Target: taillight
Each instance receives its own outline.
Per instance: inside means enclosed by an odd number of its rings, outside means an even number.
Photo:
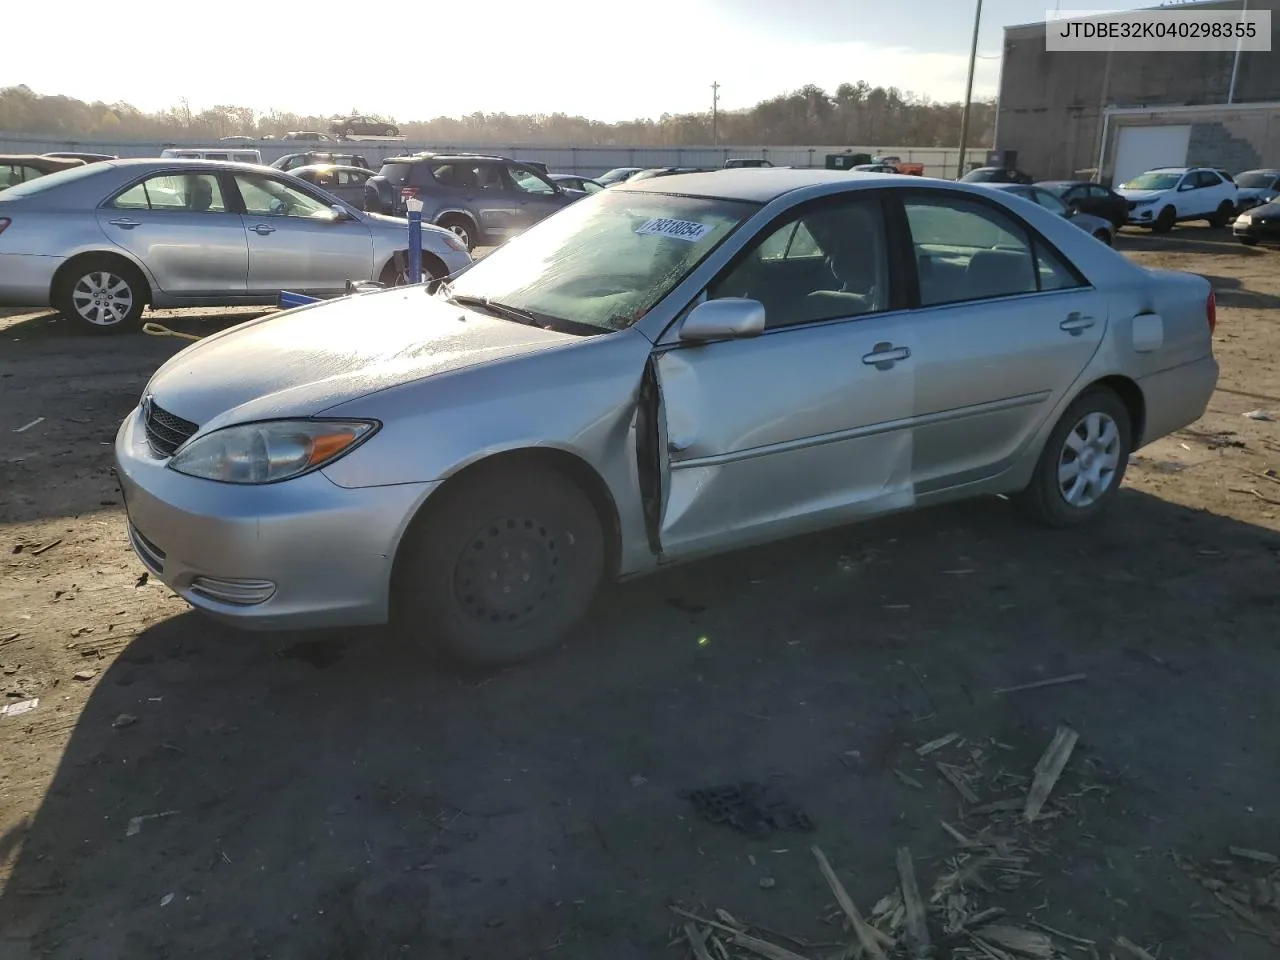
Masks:
[[[1210,333],[1213,334],[1216,327],[1216,292],[1211,290],[1206,303],[1206,317]]]
[[[3,233],[6,228],[10,225],[11,221],[9,218],[0,218],[0,233]]]

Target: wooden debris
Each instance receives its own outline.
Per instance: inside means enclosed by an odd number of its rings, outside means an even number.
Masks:
[[[994,689],[993,694],[1000,695],[1082,681],[1088,678],[1086,673],[1077,673],[1036,681],[1014,686]]]
[[[1136,960],[1157,960],[1154,956],[1144,949],[1130,941],[1122,935],[1116,937],[1116,946],[1123,950]]]
[[[990,945],[993,944],[1020,956],[1032,958],[1036,960],[1053,960],[1055,952],[1051,937],[1043,933],[1019,927],[992,924],[983,928],[979,936]]]
[[[849,919],[853,930],[866,954],[875,960],[887,960],[876,936],[879,932],[867,924],[833,870],[827,858],[821,849],[815,845],[810,848],[817,861],[819,868],[838,903]]]
[[[706,947],[707,936],[710,929],[700,932],[693,922],[686,921],[683,926],[684,935],[690,946],[696,960],[714,960]]]
[[[62,538],[58,538],[31,551],[31,555],[38,556],[54,548],[63,542]]]
[[[974,792],[965,779],[961,770],[952,765],[936,761],[935,765],[938,770],[967,802],[974,804],[979,803],[979,798]]]
[[[980,950],[983,955],[994,960],[1014,960],[1008,953],[988,943],[971,932],[968,936],[969,941]]]
[[[940,820],[939,823],[950,836],[959,844],[963,847],[971,847],[979,845],[967,837],[954,827],[945,821]]]
[[[1095,941],[1071,935],[1047,925],[1034,919],[1028,918],[1026,922],[1052,935],[1068,941],[1072,943],[1084,946],[1093,946]]]
[[[733,945],[741,947],[769,960],[808,960],[803,956],[778,945],[744,934],[735,934],[729,939]]]
[[[893,770],[894,775],[904,784],[915,789],[923,790],[924,788],[922,783],[895,767]]]
[[[726,925],[734,928],[740,931],[745,931],[748,929],[747,925],[740,922],[725,910],[718,908],[715,912],[719,920]]]
[[[952,732],[922,745],[916,749],[917,754],[922,757],[934,752],[947,746],[959,739],[960,735],[958,732]]]
[[[1280,858],[1273,854],[1266,852],[1232,846],[1227,849],[1232,856],[1253,861],[1260,863],[1274,865],[1280,864]]]
[[[983,815],[1017,811],[1023,809],[1025,805],[1025,799],[1011,798],[991,802],[971,808],[968,812],[972,814]]]
[[[896,863],[905,911],[905,934],[906,944],[910,955],[918,960],[925,960],[930,954],[930,938],[927,926],[925,906],[922,902],[916,879],[912,855],[908,847],[899,847],[896,856]]]
[[[1042,809],[1067,763],[1078,740],[1078,734],[1070,728],[1064,726],[1058,728],[1051,743],[1037,764],[1033,782],[1028,792],[1022,819],[1029,823],[1033,822],[1040,814]]]

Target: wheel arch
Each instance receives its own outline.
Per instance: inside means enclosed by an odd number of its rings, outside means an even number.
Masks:
[[[495,470],[514,471],[524,466],[535,465],[550,469],[577,487],[587,496],[599,519],[605,543],[605,576],[614,579],[619,569],[621,554],[621,522],[616,501],[606,481],[592,465],[575,453],[558,447],[522,447],[493,453],[465,464],[446,476],[440,486],[420,504],[411,520],[407,523],[396,547],[391,576],[392,596],[401,573],[407,545],[418,532],[429,523],[447,501],[444,493],[466,483],[481,473]]]
[[[407,258],[408,252],[407,247],[392,252],[383,262],[375,274],[375,278],[381,282],[388,270],[395,262],[397,256],[403,256]],[[446,264],[436,254],[423,249],[422,254],[424,266],[429,263],[438,269],[438,276],[446,276],[449,272]]]
[[[1141,444],[1146,425],[1146,400],[1141,388],[1132,378],[1119,374],[1111,374],[1092,381],[1076,394],[1076,399],[1090,389],[1102,387],[1116,394],[1124,404],[1129,414],[1131,433],[1131,450],[1136,450]]]
[[[465,219],[470,223],[475,233],[475,239],[479,240],[480,227],[478,218],[466,209],[449,207],[440,209],[433,217],[431,221],[434,225],[439,226],[443,220],[453,217]]]
[[[49,296],[51,304],[71,271],[87,259],[104,258],[118,260],[136,271],[142,280],[144,288],[142,292],[144,301],[149,304],[153,302],[155,286],[153,278],[143,264],[125,252],[118,250],[91,249],[79,252],[69,257],[56,269],[50,282]]]

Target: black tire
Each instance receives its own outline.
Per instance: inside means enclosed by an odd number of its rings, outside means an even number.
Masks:
[[[1111,389],[1093,386],[1080,395],[1066,410],[1045,443],[1031,483],[1021,494],[1022,506],[1039,522],[1054,528],[1070,528],[1084,525],[1097,519],[1113,501],[1121,486],[1132,447],[1132,428],[1128,407]],[[1106,439],[1105,420],[1115,426],[1114,446],[1105,444],[1106,456],[1102,456],[1098,447],[1093,448],[1090,465],[1099,464],[1098,479],[1108,474],[1104,467],[1113,455],[1116,463],[1106,477],[1104,486],[1092,501],[1077,505],[1070,502],[1064,488],[1059,468],[1069,469],[1071,461],[1067,459],[1068,438],[1076,433],[1078,444],[1082,438],[1078,432],[1095,413],[1103,418],[1100,440]]]
[[[384,135],[388,137],[393,137],[398,135],[398,130],[393,127],[389,127],[384,130]]]
[[[451,231],[465,242],[468,252],[473,251],[477,243],[478,239],[476,228],[472,220],[468,217],[456,214],[450,214],[442,217],[437,221],[437,225]]]
[[[150,293],[147,283],[138,270],[125,259],[107,254],[83,257],[63,270],[57,280],[53,298],[55,308],[82,332],[103,335],[136,332],[141,326],[141,318]]]
[[[1235,214],[1234,204],[1229,201],[1223,201],[1215,212],[1209,219],[1210,226],[1216,229],[1221,229],[1225,227]]]
[[[354,127],[347,126],[341,134],[347,138],[353,137],[356,132]]]
[[[1240,243],[1246,246],[1251,247],[1258,245],[1258,239],[1254,237],[1244,236],[1238,236],[1237,238]]]
[[[593,503],[579,487],[550,467],[529,464],[484,470],[446,489],[411,528],[398,561],[394,598],[396,624],[406,636],[434,643],[443,653],[469,664],[495,666],[516,663],[552,649],[585,614],[602,579],[604,567],[604,536]]]
[[[1105,245],[1112,246],[1112,235],[1107,231],[1103,230],[1099,230],[1093,234],[1094,237]]]
[[[440,280],[448,273],[442,262],[433,255],[424,252],[421,259],[422,269],[422,279],[424,283],[431,284]],[[379,282],[388,287],[408,285],[408,278],[406,272],[397,272],[397,258],[393,257],[384,268],[379,278]]]
[[[1153,231],[1159,233],[1166,233],[1172,230],[1176,222],[1177,217],[1175,208],[1171,206],[1166,206],[1159,213],[1152,225]]]

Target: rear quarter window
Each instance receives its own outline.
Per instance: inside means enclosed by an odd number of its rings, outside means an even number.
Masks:
[[[384,178],[393,185],[398,186],[402,185],[407,181],[409,170],[412,165],[404,163],[384,163],[377,174]]]

